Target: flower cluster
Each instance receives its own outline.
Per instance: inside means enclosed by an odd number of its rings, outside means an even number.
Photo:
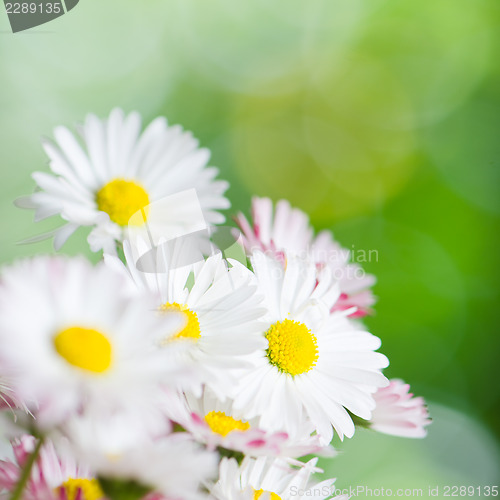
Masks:
[[[409,387],[398,380],[388,381],[382,371],[389,363],[378,350],[382,342],[365,328],[360,318],[372,312],[374,277],[365,274],[327,230],[315,235],[306,215],[283,200],[274,205],[268,198],[253,199],[251,220],[240,214],[234,219],[238,227],[219,231],[231,240],[217,243],[217,226],[226,221],[220,210],[228,208],[227,183],[217,179],[218,170],[208,166],[209,152],[200,148],[191,134],[159,117],[142,132],[140,116],[116,110],[104,121],[90,114],[76,136],[65,127],[55,128],[55,142],[43,143],[50,160],[50,173],[34,172],[37,191],[16,201],[19,206],[35,210],[35,220],[58,215],[66,222],[51,234],[57,250],[78,227],[89,226],[88,242],[92,251],[102,251],[103,260],[94,266],[83,257],[43,256],[18,261],[2,269],[0,285],[0,418],[5,427],[3,438],[11,439],[12,453],[0,460],[0,495],[31,500],[167,499],[171,500],[289,498],[298,490],[306,496],[325,497],[314,492],[332,491],[333,478],[317,483],[317,457],[305,462],[304,455],[333,456],[332,437],[352,437],[357,426],[369,427],[382,433],[423,438],[429,419],[423,400],[409,395]],[[231,248],[239,249],[244,258],[229,258]]]

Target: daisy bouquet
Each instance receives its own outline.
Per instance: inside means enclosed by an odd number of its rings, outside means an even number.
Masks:
[[[237,214],[234,227],[221,225],[226,221],[221,212],[230,205],[225,195],[228,185],[209,164],[209,154],[189,133],[159,117],[142,132],[140,115],[115,109],[105,121],[90,114],[75,133],[62,126],[55,129],[53,141],[43,141],[51,172],[34,172],[35,193],[17,200],[17,205],[35,211],[35,221],[58,215],[65,223],[51,233],[33,239],[52,237],[57,251],[81,225],[90,229],[88,240],[91,250],[102,252],[103,260],[94,266],[83,257],[39,256],[5,266],[0,273],[0,420],[4,443],[0,471],[1,498],[36,500],[163,499],[177,500],[290,499],[297,497],[329,498],[335,495],[334,479],[321,478],[317,457],[336,454],[330,444],[334,435],[351,438],[359,426],[403,437],[424,437],[429,419],[423,399],[413,397],[407,384],[383,376],[389,360],[378,351],[382,342],[364,327],[362,317],[372,313],[374,277],[364,273],[328,230],[315,234],[306,214],[282,200],[275,204],[265,198],[253,198],[250,218]]]

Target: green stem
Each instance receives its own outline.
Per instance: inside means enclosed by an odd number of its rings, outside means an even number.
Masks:
[[[29,456],[27,460],[22,469],[21,475],[11,496],[9,500],[19,500],[29,479],[31,474],[32,468],[39,454],[41,448],[43,444],[44,440],[43,436],[39,438],[35,448],[33,452]]]
[[[117,241],[115,242],[116,246],[116,250],[118,258],[126,265],[126,261],[124,253],[123,244],[122,242]]]

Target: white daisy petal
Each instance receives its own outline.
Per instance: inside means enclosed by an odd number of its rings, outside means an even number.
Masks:
[[[57,127],[54,131],[54,136],[58,144],[69,163],[80,180],[88,189],[93,190],[97,188],[97,183],[87,156],[84,152],[72,133],[65,127]]]
[[[375,300],[370,288],[375,282],[374,276],[366,274],[358,264],[350,264],[351,252],[335,241],[330,231],[322,231],[315,236],[307,215],[299,209],[292,208],[286,200],[277,201],[273,214],[273,204],[270,199],[254,197],[252,201],[252,219],[251,223],[240,213],[235,219],[242,232],[242,242],[247,252],[251,255],[257,250],[280,257],[285,253],[289,256],[295,255],[303,258],[309,255],[320,270],[326,266],[339,283],[339,291],[333,291],[331,296],[326,302],[333,304],[333,309],[339,311],[350,310],[349,315],[355,318],[360,318],[370,313]]]
[[[233,407],[233,402],[229,397],[222,401],[210,390],[205,389],[200,397],[196,397],[191,393],[170,398],[168,407],[173,409],[169,414],[171,418],[191,433],[196,440],[205,444],[211,449],[218,447],[243,453],[248,456],[280,456],[292,463],[296,463],[295,458],[312,453],[320,453],[324,455],[333,456],[333,449],[325,447],[321,444],[318,436],[311,435],[312,427],[309,423],[304,423],[296,435],[290,435],[281,431],[273,432],[266,432],[259,427],[259,419],[249,419]]]
[[[171,498],[182,498],[188,500],[202,500],[208,497],[202,490],[204,484],[214,476],[218,455],[204,449],[186,433],[173,433],[169,434],[165,419],[158,419],[155,415],[111,414],[105,419],[95,419],[92,414],[84,414],[67,421],[60,433],[61,437],[56,442],[59,448],[71,453],[84,463],[90,463],[96,474],[101,478],[134,481],[152,490],[152,497]]]
[[[263,319],[267,325],[262,330],[268,345],[251,357],[257,365],[253,372],[241,377],[239,387],[234,399],[234,408],[252,417],[259,416],[261,427],[266,430],[283,430],[293,434],[304,420],[310,420],[323,442],[328,443],[333,435],[333,427],[342,439],[344,435],[351,437],[354,432],[354,424],[347,410],[363,418],[369,418],[375,405],[373,393],[388,383],[381,371],[388,363],[386,357],[374,351],[380,347],[380,340],[371,334],[363,331],[342,312],[330,312],[330,306],[321,299],[336,293],[337,285],[328,272],[316,273],[314,261],[284,254],[280,257],[269,256],[258,250],[254,250],[251,259],[260,293],[265,297],[263,304],[269,309]],[[282,257],[287,265],[282,266]]]
[[[77,229],[79,225],[73,224],[66,224],[61,228],[57,230],[54,236],[54,247],[56,251],[60,250],[60,249],[67,240]]]
[[[106,148],[106,135],[103,122],[99,118],[92,114],[90,114],[86,117],[84,126],[83,137],[88,149],[90,164],[100,184],[104,184],[106,179],[110,177],[111,175],[107,159]]]
[[[317,458],[313,459],[299,467],[293,467],[281,459],[260,458],[245,458],[239,467],[235,459],[222,458],[220,465],[218,481],[210,486],[210,494],[218,500],[255,500],[260,499],[265,500],[276,499],[287,500],[312,498],[321,500],[332,496],[335,491],[334,487],[335,479],[328,479],[318,483],[311,480],[312,473],[321,472],[316,466]],[[347,500],[346,496],[335,496],[333,500]]]
[[[54,129],[55,143],[43,141],[43,146],[50,159],[51,174],[36,172],[33,177],[41,191],[19,200],[18,206],[35,210],[36,221],[57,214],[72,224],[93,227],[89,242],[93,251],[101,250],[112,251],[112,247],[123,241],[128,224],[139,227],[149,223],[165,237],[180,236],[194,230],[206,229],[208,224],[224,222],[224,216],[216,211],[230,206],[224,194],[228,186],[227,182],[215,180],[217,169],[207,167],[209,152],[205,149],[198,149],[198,142],[179,126],[168,126],[164,118],[155,119],[140,136],[141,119],[137,112],[127,115],[119,108],[112,110],[107,120],[101,120],[91,114],[86,117],[84,125],[78,128],[80,138],[64,127]],[[178,206],[177,197],[180,193],[193,191],[193,199],[181,214],[175,213],[169,216],[161,207],[161,201],[174,197]],[[197,219],[190,222],[191,226],[203,222],[203,227],[190,228],[186,218]],[[137,212],[142,218],[131,219]],[[63,241],[62,236],[58,241],[59,246]]]
[[[155,272],[139,272],[128,250],[129,246],[126,240],[124,246],[129,278],[135,282],[138,290],[148,290],[156,294],[158,302],[155,306],[167,316],[173,312],[184,317],[184,325],[171,335],[165,335],[161,341],[161,345],[180,343],[185,346],[188,360],[195,366],[199,376],[197,387],[179,381],[178,388],[199,393],[202,382],[223,399],[231,396],[237,386],[237,378],[253,371],[255,364],[249,357],[265,348],[265,340],[261,333],[262,326],[261,319],[266,309],[261,305],[262,297],[257,292],[254,275],[241,264],[232,261],[231,268],[219,253],[205,260],[188,266],[177,266],[177,259],[184,257],[175,244],[171,247],[164,246],[156,253]],[[115,267],[120,265],[117,259],[107,259]],[[193,285],[188,289],[188,279],[191,275]],[[178,246],[184,248],[184,242],[180,239]]]
[[[94,267],[82,258],[39,257],[34,259],[21,261],[3,269],[0,290],[0,349],[2,353],[0,377],[6,377],[17,395],[28,404],[28,408],[37,418],[37,425],[45,429],[61,423],[67,416],[79,411],[83,404],[104,409],[150,407],[165,384],[175,386],[180,375],[189,381],[189,370],[179,354],[180,344],[157,350],[154,340],[177,331],[182,322],[179,316],[162,317],[151,313],[154,297],[144,294],[132,296],[122,276],[103,264]]]

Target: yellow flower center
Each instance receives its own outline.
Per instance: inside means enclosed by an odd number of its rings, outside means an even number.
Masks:
[[[55,490],[56,494],[64,491],[66,500],[76,500],[79,491],[81,489],[80,500],[98,500],[104,497],[104,494],[97,480],[95,479],[76,478],[76,479],[70,478]]]
[[[302,374],[312,369],[315,365],[318,359],[317,339],[304,323],[286,319],[272,324],[265,334],[266,339],[268,340],[269,346],[266,352],[270,363],[277,367],[282,372],[293,376]]]
[[[175,302],[171,303],[166,303],[159,307],[162,312],[181,312],[185,317],[185,325],[174,335],[165,340],[191,339],[189,340],[197,341],[201,336],[200,324],[196,313],[192,311],[184,305],[183,306]]]
[[[219,412],[211,411],[204,417],[211,430],[215,433],[222,435],[224,437],[232,431],[236,430],[241,431],[245,431],[250,428],[250,424],[241,420],[234,419],[233,417],[227,415],[223,412]]]
[[[147,207],[150,203],[148,194],[142,186],[133,181],[116,178],[105,185],[96,193],[96,203],[99,210],[107,213],[112,221],[121,226],[132,225],[139,226],[145,223],[147,218]],[[136,217],[132,217],[135,213],[141,211]]]
[[[59,332],[53,339],[55,348],[58,354],[65,359],[68,363],[81,369],[97,373],[103,373],[110,367],[112,359],[112,347],[110,342],[106,336],[96,330],[77,327],[72,327]]]
[[[269,493],[270,495],[270,500],[281,500],[281,497],[275,493],[273,492],[264,491],[263,489],[258,489],[260,490],[254,490],[254,493],[253,500],[259,500],[259,499],[263,493]]]

